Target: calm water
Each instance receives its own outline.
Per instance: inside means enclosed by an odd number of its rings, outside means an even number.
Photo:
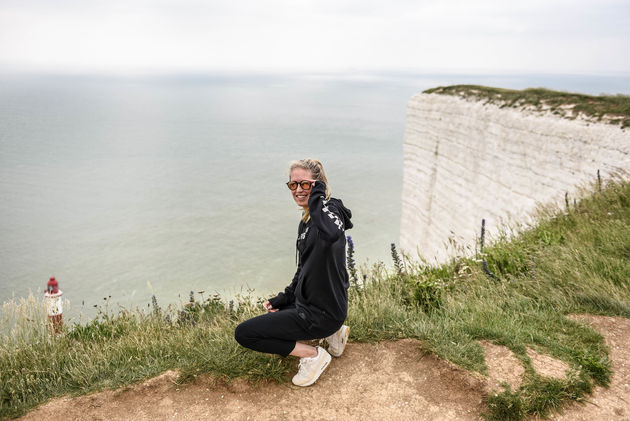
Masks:
[[[168,78],[140,79],[45,77],[2,77],[0,83],[0,301],[42,291],[49,276],[55,275],[72,307],[66,314],[93,314],[92,306],[111,294],[113,302],[127,307],[146,306],[154,293],[162,305],[186,299],[189,290],[230,296],[250,286],[260,295],[283,289],[295,271],[294,239],[300,214],[286,189],[287,163],[299,157],[316,157],[324,163],[334,196],[342,198],[354,214],[355,228],[347,233],[353,235],[358,261],[389,260],[389,243],[398,241],[402,174],[402,147],[406,103],[411,95],[429,87],[458,83],[473,83],[514,88],[537,86],[589,93],[630,93],[629,77],[470,76],[397,76],[363,79],[343,79],[308,77]]]

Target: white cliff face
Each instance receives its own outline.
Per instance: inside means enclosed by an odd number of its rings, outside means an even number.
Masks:
[[[612,173],[630,170],[630,131],[614,125],[567,119],[538,112],[519,110],[447,95],[431,94],[417,94],[409,100],[404,144],[404,161],[400,247],[415,257],[417,251],[429,261],[443,261],[460,247],[471,253],[480,234],[482,217],[486,219],[486,232],[491,236],[503,225],[526,224],[539,203],[556,203],[564,206],[566,191],[571,203],[579,186],[595,181],[598,168],[604,182]]]

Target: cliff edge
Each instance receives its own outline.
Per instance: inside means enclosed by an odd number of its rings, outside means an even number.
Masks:
[[[576,108],[574,104],[561,105],[543,101],[537,105],[525,100],[527,91],[510,91],[491,88],[452,87],[430,90],[412,97],[408,103],[404,147],[404,159],[400,247],[414,256],[416,251],[429,261],[442,261],[458,252],[473,251],[480,232],[481,220],[485,218],[489,236],[496,233],[500,226],[527,222],[539,203],[556,203],[564,206],[565,193],[571,202],[579,186],[596,179],[599,169],[602,179],[630,170],[630,131],[626,126],[624,117],[605,115],[594,116],[584,112],[569,113],[565,110]],[[502,96],[489,96],[488,92],[508,92],[512,97]],[[514,92],[522,92],[523,101],[514,100]],[[625,103],[630,101],[629,97],[613,97]],[[602,98],[575,95],[582,98]]]

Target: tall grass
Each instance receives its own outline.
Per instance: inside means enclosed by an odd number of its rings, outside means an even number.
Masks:
[[[526,367],[525,379],[518,390],[506,389],[487,398],[487,419],[521,419],[529,414],[544,415],[570,400],[582,399],[596,384],[607,385],[610,378],[610,364],[602,336],[589,327],[565,317],[569,313],[589,313],[630,317],[630,182],[618,181],[590,194],[565,211],[544,209],[536,226],[509,240],[501,236],[478,257],[454,259],[438,267],[399,254],[392,245],[393,269],[382,263],[358,269],[350,290],[348,323],[352,326],[352,341],[372,341],[401,338],[417,338],[427,350],[466,369],[486,374],[487,370],[479,340],[487,340],[509,347]],[[242,377],[252,380],[269,379],[286,382],[293,360],[253,352],[240,347],[233,339],[233,330],[239,322],[262,312],[261,301],[249,293],[227,303],[218,297],[198,298],[185,306],[162,309],[155,304],[147,311],[109,311],[106,305],[94,320],[67,328],[58,336],[49,335],[42,305],[32,298],[3,305],[0,351],[0,417],[14,417],[55,396],[77,394],[134,383],[170,369],[179,369],[182,381],[203,373],[227,379]],[[525,350],[529,347],[568,362],[572,373],[565,380],[549,379],[535,372]],[[488,278],[480,264],[484,259],[498,280]]]
[[[289,361],[245,350],[233,340],[233,331],[237,323],[260,313],[260,308],[250,295],[238,297],[236,302],[226,303],[212,298],[187,305],[184,309],[155,307],[149,312],[123,310],[116,313],[101,309],[97,317],[85,324],[65,329],[62,334],[56,336],[49,334],[44,307],[35,298],[4,304],[2,322],[11,326],[0,339],[0,418],[18,416],[30,408],[51,398],[65,394],[78,394],[130,384],[155,376],[169,369],[180,369],[183,381],[200,373],[208,373],[224,378],[244,377],[252,380],[265,379],[283,381],[289,367]]]

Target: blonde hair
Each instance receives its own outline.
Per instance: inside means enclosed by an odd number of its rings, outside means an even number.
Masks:
[[[321,181],[325,183],[326,187],[326,199],[330,199],[331,195],[329,186],[323,166],[320,161],[314,159],[310,159],[306,159],[291,161],[289,169],[289,173],[297,168],[303,169],[311,172],[313,179]],[[303,211],[302,220],[304,223],[308,222],[310,218],[310,215],[308,207]]]

